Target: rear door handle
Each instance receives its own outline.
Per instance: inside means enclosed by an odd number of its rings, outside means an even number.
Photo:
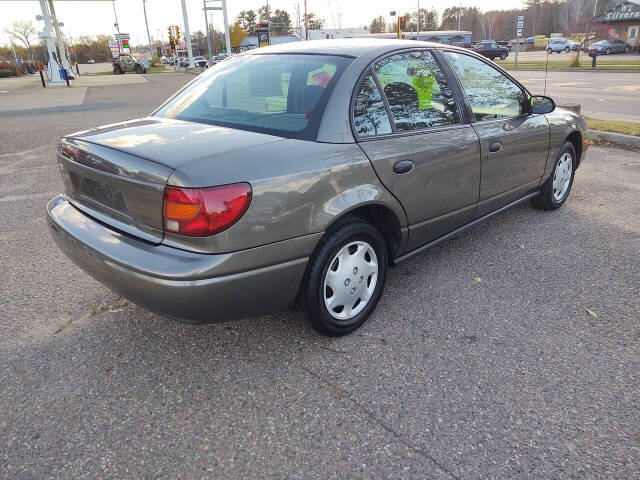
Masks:
[[[408,173],[413,170],[414,166],[414,163],[410,160],[403,160],[394,164],[393,169],[394,173],[399,174],[404,174]]]
[[[502,147],[502,143],[500,142],[493,142],[489,147],[489,151],[493,153],[500,151]]]

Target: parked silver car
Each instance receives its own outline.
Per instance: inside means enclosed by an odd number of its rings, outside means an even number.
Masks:
[[[533,96],[506,72],[477,54],[457,47],[413,41],[352,39],[302,42],[257,49],[229,59],[202,73],[148,117],[67,135],[58,143],[57,162],[67,191],[48,203],[48,221],[54,240],[75,263],[104,284],[154,311],[195,322],[216,322],[283,309],[295,303],[306,320],[324,335],[343,335],[361,326],[375,307],[383,291],[388,266],[398,264],[527,199],[540,209],[553,210],[564,205],[585,149],[585,121],[577,114],[557,108],[549,97]]]
[[[564,52],[568,53],[572,51],[577,51],[580,47],[580,43],[565,39],[556,39],[549,41],[547,49],[547,53],[559,53]]]
[[[625,53],[629,52],[631,48],[630,44],[629,44],[618,39],[611,40],[602,40],[598,42],[592,44],[589,48],[589,54],[590,56],[603,54],[608,55],[614,53]]]

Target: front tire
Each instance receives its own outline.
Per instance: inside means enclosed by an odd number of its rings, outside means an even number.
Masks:
[[[569,53],[571,51],[570,47],[565,47],[565,50],[564,48],[565,53]]]
[[[567,141],[562,146],[557,156],[553,170],[550,176],[541,187],[540,194],[532,199],[532,203],[535,208],[545,210],[554,210],[560,208],[564,203],[568,197],[573,183],[577,161],[575,149],[572,143]]]
[[[298,308],[304,319],[317,331],[325,335],[334,337],[346,335],[363,325],[378,303],[385,283],[388,260],[387,250],[383,237],[371,224],[355,218],[352,222],[347,223],[328,233],[310,259],[297,299]]]
[[[500,59],[504,61],[507,57],[507,54],[506,53],[502,53],[500,56]]]
[[[547,48],[547,52],[548,54],[552,54],[553,52],[554,51],[550,48]]]
[[[605,51],[606,56],[607,55],[610,55],[612,53],[611,48],[607,48]]]

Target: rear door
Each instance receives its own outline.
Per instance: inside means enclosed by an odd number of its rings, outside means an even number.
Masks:
[[[464,122],[464,110],[454,93],[450,80],[430,50],[416,49],[386,56],[374,63],[361,80],[352,103],[353,128],[360,145],[371,161],[378,176],[404,207],[410,224],[408,251],[443,235],[468,222],[472,217],[478,197],[480,178],[480,155],[478,138],[472,127]]]
[[[479,136],[481,145],[481,173],[480,196],[476,216],[482,216],[518,199],[538,186],[545,170],[549,147],[549,125],[544,115],[534,115],[529,113],[529,95],[519,84],[491,64],[477,57],[456,51],[447,51],[443,53],[460,81],[473,115],[472,126]]]

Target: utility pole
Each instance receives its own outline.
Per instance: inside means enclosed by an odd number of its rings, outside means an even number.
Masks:
[[[185,39],[187,44],[188,60],[188,66],[191,67],[193,66],[193,56],[191,42],[191,36],[188,23],[188,19],[186,7],[186,0],[181,0],[185,30]]]
[[[420,27],[420,1],[418,0],[417,3],[417,34],[416,36],[419,41]]]
[[[146,9],[146,0],[142,0],[143,4],[143,8],[146,27],[149,45],[150,59],[151,61],[153,58],[153,48],[150,35],[149,32]]]
[[[227,57],[231,55],[231,48],[230,35],[228,19],[227,11],[226,0],[222,0],[223,15],[225,32],[225,41]]]

